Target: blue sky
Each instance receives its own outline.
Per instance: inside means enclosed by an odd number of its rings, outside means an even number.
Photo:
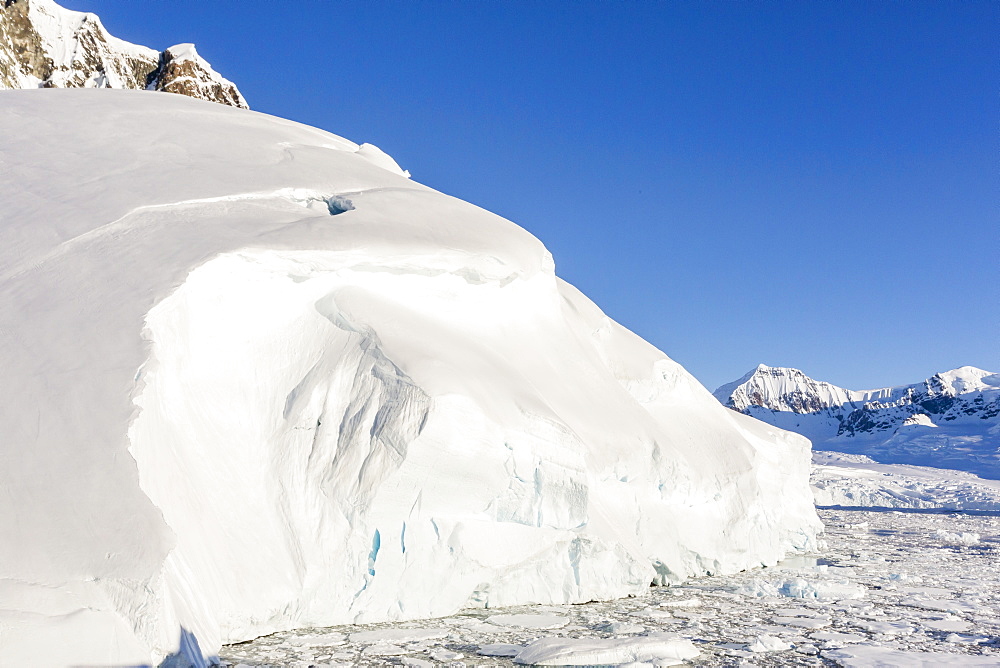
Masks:
[[[1000,4],[993,2],[505,2],[372,0],[352,3],[174,0],[61,0],[67,8],[97,12],[114,35],[158,49],[190,40],[217,69],[237,83],[253,108],[379,145],[422,182],[506,216],[541,238],[555,256],[557,273],[579,287],[609,314],[681,362],[711,389],[740,376],[759,362],[800,368],[814,377],[856,389],[917,381],[935,372],[967,364],[1000,371]]]

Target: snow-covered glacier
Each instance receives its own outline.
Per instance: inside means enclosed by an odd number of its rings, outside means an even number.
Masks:
[[[811,548],[819,525],[810,494],[808,441],[724,408],[678,364],[606,316],[582,294],[555,276],[552,257],[534,236],[505,219],[416,183],[380,150],[282,119],[178,96],[118,90],[33,90],[0,92],[0,420],[0,665],[154,663],[183,647],[210,656],[222,644],[294,627],[439,616],[470,606],[572,602],[642,594],[649,585],[773,564],[788,551]]]

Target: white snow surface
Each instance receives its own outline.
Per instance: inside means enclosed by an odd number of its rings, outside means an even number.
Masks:
[[[0,478],[0,665],[154,664],[183,647],[196,664],[224,644],[288,629],[445,616],[466,608],[532,603],[563,604],[643,593],[650,584],[773,564],[789,551],[814,548],[819,525],[808,486],[809,442],[724,408],[680,366],[605,315],[582,294],[555,276],[552,258],[537,239],[507,220],[416,183],[348,140],[282,119],[193,99],[138,91],[56,89],[1,92],[0,181]],[[384,642],[370,652],[399,653]]]
[[[193,43],[182,43],[168,48],[166,51],[173,61],[179,62],[188,61],[193,61],[214,72],[207,63],[198,53]]]

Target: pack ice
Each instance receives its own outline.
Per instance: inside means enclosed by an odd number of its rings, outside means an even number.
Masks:
[[[808,441],[724,408],[678,364],[609,318],[577,290],[555,276],[552,258],[537,238],[505,219],[411,181],[385,153],[288,120],[178,96],[115,90],[32,90],[0,92],[0,370],[0,536],[0,665],[154,663],[180,650],[196,665],[226,643],[298,627],[434,617],[470,607],[577,602],[643,593],[651,584],[775,563],[789,550],[811,549],[818,526],[808,484]]]

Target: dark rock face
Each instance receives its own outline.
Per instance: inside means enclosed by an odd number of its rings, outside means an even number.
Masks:
[[[34,29],[28,16],[27,0],[4,0],[4,4],[0,12],[0,85],[7,88],[18,87],[13,84],[18,80],[18,74],[22,72],[43,80],[49,77],[54,67],[53,61],[45,55],[40,36]]]
[[[987,420],[1000,415],[1000,395],[989,398],[981,391],[960,393],[938,374],[921,383],[908,388],[902,396],[891,402],[867,402],[861,407],[850,412],[842,422],[838,435],[855,435],[896,429],[904,420],[912,416],[923,414],[938,422],[950,422],[960,418],[969,417]]]
[[[178,59],[171,49],[161,52],[117,40],[109,35],[97,16],[64,9],[51,0],[3,0],[0,10],[0,89],[51,87],[59,88],[80,87],[147,89],[174,93],[243,108],[249,108],[236,86],[218,74],[190,49],[193,56]]]
[[[235,85],[207,70],[202,61],[189,59],[176,59],[170,48],[162,53],[158,67],[149,77],[147,86],[149,89],[185,95],[242,108],[248,108],[248,105]]]

